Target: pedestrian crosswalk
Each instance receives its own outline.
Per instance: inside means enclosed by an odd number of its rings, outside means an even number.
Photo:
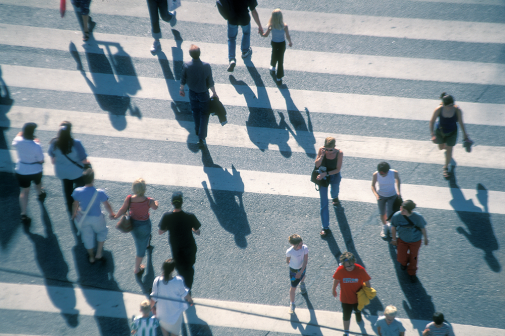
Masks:
[[[149,18],[146,3],[132,0],[95,2],[90,11],[97,24],[91,40],[84,44],[72,10],[61,20],[53,0],[0,0],[0,77],[14,102],[12,106],[0,105],[0,128],[6,144],[0,150],[0,171],[12,173],[17,154],[8,146],[12,136],[28,121],[36,122],[46,152],[48,139],[54,136],[61,121],[71,120],[76,138],[94,139],[93,146],[85,146],[98,178],[104,183],[129,184],[140,174],[152,185],[193,189],[206,201],[206,190],[225,191],[279,197],[288,204],[294,199],[316,199],[320,196],[308,178],[315,155],[327,136],[333,136],[344,153],[343,179],[339,199],[369,210],[376,201],[370,189],[371,177],[378,162],[386,160],[399,169],[402,180],[402,197],[414,199],[419,208],[437,218],[456,215],[461,219],[452,229],[460,228],[465,223],[473,235],[479,230],[469,226],[472,220],[487,223],[495,242],[505,238],[505,231],[495,226],[505,216],[505,63],[504,59],[505,31],[505,5],[501,0],[443,0],[379,1],[384,6],[367,8],[367,1],[348,3],[284,2],[284,18],[289,25],[294,45],[286,51],[284,84],[278,87],[268,73],[270,54],[269,40],[252,34],[253,58],[239,62],[233,73],[227,73],[226,23],[218,14],[213,1],[185,1],[177,11],[178,22],[171,34],[168,25],[163,26],[162,52],[152,56]],[[198,153],[187,97],[179,96],[179,69],[193,43],[201,47],[203,60],[212,64],[216,90],[228,113],[228,124],[224,126],[210,119],[206,153]],[[443,153],[430,140],[428,122],[439,103],[438,97],[443,90],[453,94],[462,110],[467,131],[476,144],[470,154],[465,152],[460,140],[454,149],[456,178],[448,182],[442,178]],[[148,160],[98,150],[99,144],[114,143],[124,149],[132,140],[148,142],[153,151]],[[187,144],[189,155],[202,156],[201,165],[186,155],[164,155],[164,149]],[[276,2],[259,2],[258,12],[264,27]],[[463,240],[465,251],[483,250],[489,263],[489,249],[484,242],[476,242]],[[464,18],[430,15],[452,7],[457,13],[466,12]],[[55,176],[49,159],[45,158],[44,175]],[[474,318],[467,322],[456,313],[460,324],[479,325]],[[490,327],[505,329],[497,315]],[[497,277],[496,270],[483,270],[483,277]],[[498,251],[496,257],[498,264],[505,262],[504,252]],[[448,241],[448,246],[457,250],[461,245]],[[393,295],[381,299],[386,307]],[[318,229],[318,218],[313,218],[311,225]],[[498,305],[504,299],[498,295],[493,302]],[[371,239],[362,246],[381,243]],[[445,228],[433,228],[436,234],[444,232]],[[244,151],[249,164],[242,164]],[[377,213],[365,210],[371,219]],[[317,216],[318,208],[309,211]],[[23,12],[24,19],[15,16]]]

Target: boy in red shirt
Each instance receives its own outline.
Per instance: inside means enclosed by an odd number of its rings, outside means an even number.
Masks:
[[[361,311],[357,310],[358,303],[357,294],[365,282],[367,287],[370,287],[370,277],[363,267],[361,265],[355,264],[355,258],[353,254],[349,252],[344,252],[340,257],[340,264],[333,276],[333,284],[332,293],[334,297],[338,296],[336,290],[339,284],[341,285],[340,296],[340,300],[342,305],[343,313],[344,334],[349,336],[350,318],[353,310],[355,311],[357,324],[362,321]]]

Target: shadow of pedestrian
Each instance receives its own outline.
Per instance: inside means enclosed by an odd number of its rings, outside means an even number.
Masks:
[[[363,261],[359,255],[354,243],[351,230],[345,214],[345,209],[340,206],[333,206],[337,219],[341,232],[343,238],[346,246],[346,251],[353,253],[355,257],[358,264],[366,268],[366,266]]]
[[[236,245],[241,248],[247,248],[247,243],[246,236],[250,234],[251,232],[243,202],[244,184],[239,173],[232,164],[231,172],[214,163],[207,147],[202,149],[202,160],[204,167],[204,171],[207,175],[210,185],[210,191],[205,180],[202,183],[203,187],[209,201],[211,207],[218,221],[223,228],[234,235]]]
[[[193,305],[188,308],[185,313],[186,315],[185,323],[183,323],[182,336],[212,336],[213,334],[208,324],[197,316],[195,306]]]
[[[154,246],[152,246],[146,250],[146,260],[145,269],[144,273],[140,276],[135,276],[135,278],[142,290],[142,292],[148,299],[152,291],[152,287],[155,277],[155,273],[154,268],[152,262],[152,254]]]
[[[21,211],[19,205],[19,198],[20,190],[19,185],[13,171],[13,162],[9,152],[9,148],[5,133],[10,127],[10,121],[7,115],[11,108],[14,102],[10,95],[9,89],[2,77],[2,70],[0,65],[0,188],[1,192],[0,207],[0,212],[2,215],[2,222],[0,226],[0,245],[3,252],[7,251],[11,240],[20,225],[20,215]]]
[[[299,320],[296,313],[292,314],[290,319],[292,328],[295,330],[298,329],[301,335],[312,335],[317,336],[322,335],[321,329],[318,324],[317,318],[315,314],[315,310],[309,298],[308,294],[303,294],[302,296],[305,300],[310,316],[310,320],[306,324],[305,329],[302,324]]]
[[[257,70],[254,65],[250,60],[246,60],[246,66],[254,81],[257,89],[257,96],[252,90],[244,81],[238,80],[231,74],[229,77],[230,82],[238,93],[244,96],[249,110],[249,117],[246,123],[247,132],[251,141],[262,151],[268,150],[269,144],[277,145],[282,156],[287,158],[291,157],[292,151],[288,144],[289,138],[289,132],[286,123],[282,124],[282,119],[279,125],[271,107],[270,101],[264,84]]]
[[[87,251],[82,243],[77,243],[72,249],[79,283],[83,294],[89,306],[95,309],[94,316],[96,322],[102,336],[115,335],[130,335],[129,321],[123,299],[123,294],[114,278],[114,261],[112,253],[106,250],[103,251],[102,261],[97,261],[93,264],[89,263]],[[112,314],[122,317],[109,317]]]
[[[44,205],[40,204],[42,221],[45,231],[45,236],[33,233],[31,233],[29,225],[24,225],[24,230],[28,237],[34,245],[37,263],[43,275],[48,295],[54,306],[60,310],[62,316],[70,327],[75,327],[79,324],[78,321],[79,311],[75,309],[76,303],[76,297],[73,285],[68,279],[69,267],[65,261],[57,238],[53,231],[51,221]],[[67,290],[58,290],[60,288]]]
[[[472,199],[466,200],[461,190],[457,184],[454,169],[449,182],[451,192],[453,199],[449,202],[455,210],[461,221],[466,225],[466,229],[460,226],[456,229],[458,233],[464,235],[473,246],[484,251],[484,259],[493,272],[501,272],[501,266],[498,260],[494,255],[493,252],[499,249],[499,243],[493,231],[493,228],[488,210],[488,192],[484,185],[479,183],[476,188],[477,192],[476,197],[483,207],[484,210],[474,204]],[[464,211],[456,210],[462,208],[468,211]]]
[[[76,61],[77,66],[94,95],[97,102],[101,109],[108,112],[111,123],[114,128],[120,131],[124,130],[127,124],[126,117],[126,112],[129,110],[131,115],[141,118],[140,109],[132,104],[130,96],[135,94],[141,88],[131,58],[118,43],[103,41],[96,41],[91,37],[87,44],[83,45],[89,69],[90,79],[84,70],[80,56],[73,41],[69,44],[69,50],[72,56]],[[110,48],[115,48],[117,51],[113,54]]]
[[[342,252],[338,246],[338,245],[334,237],[332,232],[331,232],[327,234],[327,236],[323,239],[325,239],[332,254],[335,258],[338,264],[339,261],[339,258],[342,253]]]
[[[180,79],[180,75],[182,70],[183,58],[183,54],[181,46],[183,41],[182,38],[177,30],[172,30],[176,43],[177,47],[172,47],[172,55],[174,62],[174,71],[172,72],[169,62],[165,53],[162,51],[157,52],[158,61],[162,70],[169,94],[172,100],[171,104],[171,108],[174,113],[175,118],[179,125],[187,130],[188,134],[187,139],[187,145],[189,150],[195,153],[199,150],[198,144],[197,143],[198,139],[196,135],[194,121],[189,102],[180,101],[179,89],[180,85],[175,79]]]
[[[289,121],[293,127],[294,131],[288,129],[297,142],[304,150],[308,157],[312,158],[316,158],[316,150],[314,146],[316,142],[314,135],[309,111],[305,107],[305,113],[307,117],[307,124],[302,114],[294,103],[287,85],[283,85],[279,90],[283,96],[286,102],[286,105]]]
[[[433,314],[435,311],[435,307],[431,297],[427,293],[421,282],[411,283],[408,275],[406,271],[401,270],[400,265],[397,261],[397,256],[396,249],[393,245],[388,244],[391,259],[393,263],[398,279],[399,284],[404,294],[407,301],[403,300],[403,307],[410,320],[432,320]],[[419,334],[421,335],[424,328],[425,324],[421,325],[419,324],[414,324],[414,328],[419,329]]]

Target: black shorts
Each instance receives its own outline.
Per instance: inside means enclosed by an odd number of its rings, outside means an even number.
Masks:
[[[21,188],[29,188],[32,181],[37,185],[41,183],[42,176],[42,172],[36,174],[26,175],[16,174],[19,184]]]
[[[342,305],[343,313],[343,320],[345,321],[349,321],[351,318],[352,313],[353,309],[356,313],[362,313],[357,309],[358,305],[359,304],[347,304],[342,302],[341,305]]]

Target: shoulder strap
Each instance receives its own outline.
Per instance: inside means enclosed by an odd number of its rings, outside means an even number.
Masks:
[[[403,217],[407,220],[409,224],[413,226],[415,229],[420,230],[420,228],[413,223],[408,216],[403,215]]]
[[[91,208],[91,207],[96,199],[96,198],[98,194],[98,190],[97,188],[91,200],[81,218],[80,221],[77,226],[78,231],[80,231],[80,229],[81,225]]]
[[[65,157],[75,165],[82,169],[84,169],[84,166],[79,165],[79,164],[68,157],[67,154],[62,153]]]

